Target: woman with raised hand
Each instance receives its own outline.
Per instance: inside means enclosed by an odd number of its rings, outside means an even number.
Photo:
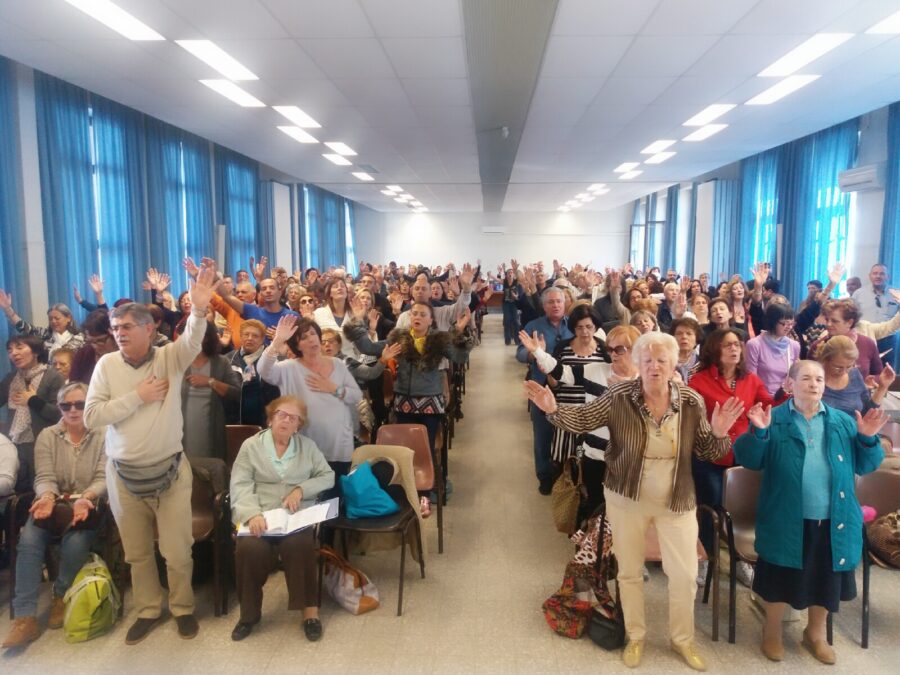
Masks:
[[[874,378],[877,386],[871,391],[857,366],[858,350],[854,342],[848,336],[836,335],[828,339],[818,350],[818,361],[822,364],[825,375],[825,390],[822,402],[849,415],[853,415],[857,411],[864,414],[870,409],[879,407],[895,378],[895,373],[890,365],[886,366],[878,376]]]
[[[801,347],[799,342],[790,337],[795,323],[795,314],[791,306],[771,301],[763,313],[764,330],[746,343],[746,360],[747,370],[760,378],[771,396],[775,397],[782,388],[791,365],[800,358]]]
[[[19,334],[36,336],[43,340],[50,357],[58,349],[66,347],[76,352],[84,343],[84,338],[78,330],[72,313],[69,307],[62,303],[56,303],[47,311],[48,327],[38,327],[27,322],[18,315],[12,306],[12,297],[0,288],[0,306],[9,321]]]
[[[794,398],[776,409],[757,403],[746,413],[753,427],[735,442],[735,458],[746,468],[763,472],[756,513],[755,547],[758,557],[752,590],[765,601],[766,616],[761,645],[764,655],[775,662],[783,659],[782,618],[787,606],[808,610],[808,620],[801,643],[818,660],[829,665],[836,662],[835,650],[826,641],[826,620],[829,612],[837,612],[841,602],[853,599],[856,594],[854,571],[862,553],[862,512],[855,495],[855,476],[875,471],[884,457],[877,434],[887,420],[883,410],[869,410],[864,417],[857,411],[854,418],[822,402],[826,376],[820,363],[800,360],[793,363],[789,375]]]
[[[706,670],[706,663],[694,644],[694,602],[698,569],[696,549],[698,530],[694,485],[689,462],[694,454],[708,461],[722,457],[730,450],[728,431],[743,410],[741,402],[733,398],[713,410],[711,424],[707,419],[703,400],[695,391],[673,379],[678,358],[678,345],[672,336],[653,331],[641,336],[634,345],[632,356],[641,376],[636,380],[615,385],[599,398],[585,405],[559,406],[549,388],[531,380],[524,383],[530,400],[547,414],[550,423],[575,433],[586,433],[607,425],[611,437],[606,452],[605,500],[618,566],[617,582],[620,590],[628,642],[622,655],[626,667],[637,667],[641,662],[646,636],[642,572],[645,548],[645,532],[651,523],[655,524],[663,553],[663,568],[668,578],[670,638],[672,647],[693,670]]]

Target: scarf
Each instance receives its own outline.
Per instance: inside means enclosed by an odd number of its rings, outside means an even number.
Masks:
[[[32,443],[35,439],[31,424],[31,411],[27,404],[19,405],[12,402],[14,395],[22,393],[32,388],[36,390],[40,386],[42,378],[48,367],[46,364],[38,364],[27,370],[17,370],[10,384],[8,407],[15,412],[10,429],[10,438],[15,444],[24,443]]]
[[[51,330],[51,335],[48,346],[51,353],[60,348],[65,347],[74,336],[67,329],[61,333],[53,333]]]
[[[252,353],[247,353],[242,351],[241,356],[245,363],[246,368],[247,367],[251,366],[260,358],[266,347],[263,343],[256,351]]]
[[[763,331],[762,335],[764,336],[765,343],[780,356],[783,356],[790,349],[790,339],[786,336],[779,338],[774,337],[769,331]]]
[[[427,335],[422,337],[416,337],[411,328],[410,335],[413,341],[414,346],[416,350],[420,355],[424,355],[425,349],[425,344],[427,339]]]

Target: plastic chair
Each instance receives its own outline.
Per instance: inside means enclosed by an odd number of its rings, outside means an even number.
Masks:
[[[429,491],[436,488],[438,497],[437,501],[438,547],[439,553],[443,553],[443,507],[445,498],[444,491],[445,484],[442,479],[436,480],[436,476],[441,476],[441,461],[440,452],[435,453],[436,458],[432,456],[426,426],[419,424],[389,424],[381,426],[377,435],[376,445],[395,445],[409,448],[414,451],[413,461],[416,489],[420,491]],[[434,470],[437,463],[437,471]]]
[[[725,470],[723,482],[722,511],[728,544],[730,563],[729,594],[729,643],[735,643],[736,627],[736,569],[738,560],[754,564],[758,557],[754,549],[757,500],[761,486],[762,474],[742,467],[732,467]]]
[[[262,430],[260,426],[254,425],[242,425],[226,425],[226,440],[227,444],[226,451],[226,463],[229,473],[244,441]]]
[[[229,494],[227,489],[229,473],[223,461],[215,458],[191,458],[193,477],[191,501],[192,529],[194,543],[209,542],[213,548],[213,583],[214,615],[218,616],[228,613],[228,588],[226,570],[230,570],[230,561],[234,559],[231,551]]]
[[[888,421],[881,430],[879,435],[890,439],[893,446],[894,452],[895,454],[900,453],[900,423],[891,421]]]
[[[856,487],[856,493],[859,504],[874,507],[879,517],[900,509],[900,473],[880,470],[858,477]],[[862,605],[862,625],[861,644],[862,648],[868,648],[869,638],[870,594],[870,574],[872,562],[879,562],[878,558],[872,551],[870,547],[865,526],[863,526],[863,582]]]

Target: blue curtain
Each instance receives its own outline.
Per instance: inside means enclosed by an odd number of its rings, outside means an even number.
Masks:
[[[888,146],[885,195],[879,260],[887,266],[889,274],[889,283],[895,287],[900,286],[900,102],[890,105],[888,121]]]
[[[105,284],[105,294],[111,302],[121,298],[138,299],[140,286],[149,262],[149,239],[146,225],[144,193],[144,141],[143,114],[99,96],[92,96],[91,101],[98,201],[96,205],[99,227],[100,272]]]
[[[256,246],[256,255],[268,257],[270,261],[274,261],[276,236],[275,231],[274,194],[274,181],[267,180],[259,182],[259,212],[257,221]]]
[[[258,163],[244,156],[217,145],[215,149],[216,193],[216,211],[218,223],[226,226],[226,242],[225,246],[226,268],[230,274],[247,266],[251,256],[259,257],[256,247],[258,206]]]
[[[304,239],[306,246],[304,257],[307,267],[313,266],[322,269],[330,266],[347,265],[346,254],[344,199],[340,196],[313,185],[304,185],[305,212]]]
[[[0,233],[0,287],[12,296],[14,306],[24,315],[31,304],[25,262],[26,257],[22,239],[22,217],[20,157],[16,136],[13,132],[17,127],[14,64],[10,61],[0,56],[0,129],[8,131],[0,134]],[[0,317],[0,344],[5,345],[11,327],[4,317]],[[0,359],[0,378],[8,372],[10,365],[8,359],[3,355]]]
[[[198,262],[203,256],[215,257],[215,224],[213,218],[212,165],[209,142],[203,138],[181,131],[181,155],[184,198],[184,223],[186,254]],[[243,220],[252,219],[255,213],[255,163],[253,163],[253,180],[240,183],[245,188],[249,187],[247,198],[249,203],[233,210],[238,214],[232,217]],[[223,222],[222,211],[218,211],[219,222]]]
[[[86,91],[35,70],[34,76],[42,207],[49,297],[51,303],[66,300],[70,297],[72,283],[83,285],[91,274],[98,272],[97,239],[93,190],[88,95]]]
[[[656,193],[650,193],[645,199],[646,247],[646,267],[651,267],[660,266],[660,234],[656,223],[657,197]]]
[[[355,229],[355,202],[348,200],[344,200],[345,214],[345,236],[346,258],[346,266],[349,272],[355,274],[358,269],[355,247],[356,234]]]
[[[742,274],[746,274],[749,267],[757,262],[765,261],[774,264],[776,252],[776,216],[778,212],[778,170],[782,149],[777,148],[743,159],[741,166],[741,180],[742,184],[741,201],[740,232],[738,245],[739,263],[738,271]]]
[[[145,122],[147,169],[147,190],[148,218],[150,225],[150,265],[171,275],[172,281],[171,292],[176,296],[185,289],[186,280],[180,263],[185,255],[183,205],[184,190],[181,175],[182,160],[181,133],[178,129],[148,116]]]
[[[696,240],[697,210],[697,201],[699,182],[692,182],[691,193],[691,204],[688,221],[687,248],[687,253],[685,261],[685,271],[692,277],[700,276],[695,271],[695,249],[697,245]]]
[[[858,146],[858,117],[785,145],[781,157],[778,180],[779,188],[779,222],[784,224],[783,254],[785,262],[781,290],[796,304],[805,296],[805,284],[812,279],[825,280],[828,264],[846,259],[848,226],[849,196],[840,192],[837,174],[855,165]]]
[[[715,185],[710,280],[710,284],[714,285],[736,273],[746,277],[748,271],[740,267],[739,237],[741,190],[740,182],[736,180],[717,180]]]
[[[677,268],[677,230],[678,206],[680,187],[677,183],[667,189],[666,200],[666,209],[662,263],[668,268]]]

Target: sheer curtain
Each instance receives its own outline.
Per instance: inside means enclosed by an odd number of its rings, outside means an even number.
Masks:
[[[713,286],[737,273],[746,278],[748,272],[740,267],[740,255],[738,249],[740,245],[740,213],[741,191],[740,181],[734,180],[717,180],[715,185],[712,242],[712,253],[710,275],[710,285]]]
[[[248,266],[250,256],[258,257],[257,246],[258,188],[258,163],[244,156],[217,145],[215,149],[216,193],[216,210],[218,221],[226,226],[226,242],[225,246],[226,268],[232,275],[236,270]]]
[[[888,126],[888,146],[885,194],[880,252],[880,259],[888,268],[890,285],[896,288],[900,285],[900,102],[891,105],[889,109]]]
[[[783,251],[785,262],[781,291],[796,304],[805,296],[805,284],[812,279],[826,279],[828,265],[836,261],[846,260],[849,211],[849,196],[842,193],[838,185],[838,174],[855,165],[858,147],[858,117],[785,145],[779,168],[779,221],[783,223],[784,238]]]
[[[111,301],[121,298],[138,298],[140,286],[149,262],[149,240],[145,217],[144,170],[145,165],[143,115],[133,110],[98,96],[91,96],[93,138],[95,153],[95,172],[100,260],[100,272],[105,284],[105,293]]]
[[[680,186],[677,184],[667,188],[666,201],[666,209],[662,263],[668,268],[675,268],[677,265],[677,233],[678,203],[680,190]]]
[[[35,70],[34,76],[42,207],[49,297],[51,303],[69,300],[73,283],[84,284],[89,276],[98,271],[97,236],[93,192],[88,95],[86,91]]]
[[[274,201],[274,181],[268,180],[259,182],[259,212],[257,221],[256,246],[256,255],[268,257],[270,261],[274,261],[275,245],[275,224]]]

